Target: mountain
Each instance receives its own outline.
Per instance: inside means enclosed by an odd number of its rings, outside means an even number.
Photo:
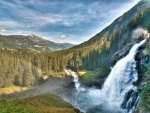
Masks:
[[[13,51],[6,49],[1,48],[0,51],[1,56],[0,59],[0,75],[0,87],[6,87],[11,85],[28,86],[33,86],[38,84],[42,82],[44,77],[63,77],[67,75],[63,69],[69,68],[81,75],[80,79],[84,85],[92,86],[101,87],[107,76],[116,62],[127,54],[133,45],[139,41],[143,40],[144,36],[143,32],[146,28],[150,32],[150,0],[145,0],[140,2],[134,7],[123,15],[115,20],[114,22],[99,33],[94,36],[88,41],[81,44],[65,50],[60,51],[56,51],[48,53],[27,53],[23,51]],[[18,48],[20,47],[25,48],[29,48],[34,49],[40,47],[40,49],[35,50],[43,51],[43,45],[47,49],[51,43],[35,36],[22,36],[22,38],[18,38],[19,36],[1,36],[0,39],[4,42],[0,44],[3,48],[5,44],[6,45],[11,48]],[[145,47],[139,48],[141,49],[136,58],[137,62],[137,67],[139,76],[139,80],[134,84],[139,85],[143,79],[144,79],[149,78],[149,73],[150,68],[149,65],[150,64],[148,60],[150,55],[150,39],[148,39]],[[149,85],[144,91],[143,101],[149,105]],[[138,37],[134,37],[133,34],[136,30],[141,35],[135,35]],[[62,47],[62,44],[55,44],[58,45]],[[144,66],[148,65],[148,69]],[[150,109],[148,105],[146,109]],[[150,83],[149,79],[148,79],[148,83]],[[145,70],[147,71],[145,75]]]
[[[150,32],[150,0],[143,0],[130,10],[120,17],[116,19],[113,23],[87,41],[81,44],[65,50],[50,52],[51,53],[27,53],[24,51],[11,51],[11,48],[16,48],[27,49],[31,48],[37,51],[43,51],[43,49],[46,45],[46,51],[50,47],[51,51],[53,50],[50,45],[50,41],[46,41],[36,36],[1,36],[0,41],[1,39],[0,58],[0,87],[6,87],[11,85],[26,86],[32,86],[37,85],[44,82],[44,77],[63,77],[67,75],[64,69],[69,68],[81,75],[80,79],[84,85],[88,86],[92,86],[101,87],[107,76],[116,62],[120,59],[127,55],[129,51],[134,44],[143,40],[145,36],[144,31]],[[140,49],[136,57],[136,68],[138,72],[139,80],[133,84],[138,86],[141,91],[143,91],[140,96],[141,96],[141,101],[139,109],[139,113],[148,113],[150,110],[150,98],[149,94],[150,88],[150,53],[150,38],[148,38],[145,46],[140,47]],[[57,46],[62,47],[62,44],[56,44]],[[54,48],[55,43],[51,44]],[[40,49],[34,49],[39,47],[40,45]],[[10,49],[3,49],[4,48],[10,48]],[[23,37],[19,39],[18,37]],[[69,45],[68,43],[64,45]]]
[[[62,48],[70,48],[76,45],[68,43],[56,43],[60,46],[62,46]]]
[[[4,63],[0,63],[0,76],[4,76],[8,84],[7,85],[3,78],[0,83],[0,87],[7,86],[11,84],[24,85],[24,86],[29,85],[33,85],[37,84],[41,77],[47,75],[45,76],[50,76],[61,77],[66,75],[64,71],[65,68],[69,68],[77,72],[82,75],[83,81],[89,85],[92,84],[96,84],[98,80],[104,81],[106,76],[110,71],[111,68],[116,62],[118,60],[128,53],[129,49],[131,48],[133,44],[137,42],[142,39],[136,39],[132,38],[132,34],[135,29],[141,27],[150,31],[150,0],[145,0],[140,2],[134,7],[123,15],[115,20],[112,24],[107,27],[102,31],[94,36],[88,41],[81,44],[65,50],[52,52],[48,53],[34,54],[31,53],[29,54],[23,51],[22,52],[14,51],[10,51],[12,50],[0,48],[1,56],[0,61]],[[46,50],[50,49],[51,51],[54,46],[58,45],[62,47],[62,44],[56,44],[45,40],[33,35],[31,36],[0,36],[1,43],[2,48],[6,45],[6,47],[13,48],[17,48],[17,50],[20,46],[22,50],[22,48],[41,51],[45,48]],[[7,66],[7,71],[9,72],[5,71]],[[94,77],[93,75],[94,72]]]
[[[0,47],[3,48],[13,49],[20,50],[24,50],[36,52],[47,52],[59,50],[66,49],[71,47],[75,45],[72,44],[66,43],[55,43],[44,39],[35,35],[30,35],[26,36],[20,35],[10,35],[8,36],[0,35]]]
[[[120,17],[116,19],[113,23],[100,32],[94,36],[89,40],[88,41],[81,44],[73,47],[69,49],[56,54],[66,54],[71,57],[68,61],[68,67],[72,68],[74,70],[88,70],[92,71],[104,69],[102,68],[106,67],[109,71],[109,66],[106,65],[111,63],[113,58],[118,56],[120,55],[116,54],[117,52],[122,50],[124,49],[129,50],[133,44],[139,41],[133,38],[132,37],[132,33],[138,28],[142,28],[146,29],[150,32],[150,2],[149,0],[145,0],[140,2],[137,5]],[[126,54],[126,53],[127,52],[123,53]]]

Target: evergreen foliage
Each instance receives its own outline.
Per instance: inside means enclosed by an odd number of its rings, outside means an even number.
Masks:
[[[111,25],[95,36],[88,41],[72,48],[65,50],[53,52],[46,52],[42,53],[32,52],[28,52],[27,50],[21,49],[23,50],[18,50],[7,48],[1,48],[0,51],[0,87],[4,87],[9,86],[13,84],[15,85],[26,86],[32,86],[38,84],[42,81],[42,76],[47,75],[47,76],[51,76],[60,77],[65,76],[64,70],[65,68],[69,68],[75,71],[86,70],[92,71],[96,70],[100,70],[101,71],[99,75],[102,75],[105,70],[109,68],[107,65],[111,63],[113,56],[117,51],[122,49],[131,39],[132,30],[137,27],[140,26],[149,29],[150,21],[150,8],[144,8],[144,9],[137,12],[138,6],[136,6],[134,10],[134,7],[129,13],[133,17],[129,18],[128,12],[121,17],[114,21]],[[141,6],[138,7],[142,7],[142,3]],[[106,69],[103,67],[107,67]]]

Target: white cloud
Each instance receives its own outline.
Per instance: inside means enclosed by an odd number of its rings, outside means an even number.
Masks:
[[[14,0],[11,2],[8,0],[1,0],[0,4],[2,8],[11,10],[10,11],[11,15],[10,17],[6,17],[0,18],[0,27],[5,28],[8,30],[5,32],[13,33],[13,32],[25,34],[29,34],[36,33],[44,36],[45,35],[49,36],[52,40],[56,40],[56,38],[59,38],[63,36],[68,37],[70,38],[66,40],[68,41],[72,41],[71,40],[76,42],[76,38],[78,38],[78,42],[79,41],[87,40],[87,38],[91,38],[92,35],[94,35],[108,25],[115,19],[122,14],[127,11],[136,4],[137,4],[139,0],[132,0],[129,2],[125,2],[121,3],[113,2],[109,4],[104,1],[99,1],[93,2],[89,4],[85,4],[84,2],[78,2],[71,0],[73,2],[61,2],[57,0],[45,0],[46,2],[41,1],[43,0],[27,0],[29,1]],[[42,27],[47,28],[47,26],[51,26],[50,27],[49,31],[53,31],[55,35],[54,35],[50,32],[44,35],[44,31],[39,31],[39,29],[44,28]],[[57,31],[60,29],[56,28],[60,26],[62,26],[65,28],[72,29],[68,32],[64,28],[63,31]],[[95,27],[91,27],[91,29],[87,29],[85,25],[84,25],[86,22],[86,25],[91,24],[95,25]],[[79,31],[79,34],[83,33],[84,36],[83,36],[75,34],[75,31]],[[74,28],[76,27],[74,26],[82,26],[80,27]],[[3,10],[0,10],[0,14],[1,12]],[[81,29],[80,31],[77,29]],[[86,32],[89,31],[91,32]]]
[[[17,34],[19,35],[24,34],[22,32],[18,31]]]
[[[23,19],[18,21],[23,24],[25,23],[29,23],[32,27],[39,27],[45,25],[57,25],[72,26],[80,23],[86,21],[91,21],[91,19],[97,19],[108,16],[108,20],[112,15],[112,9],[113,7],[113,12],[117,12],[116,15],[120,15],[119,11],[122,12],[119,7],[115,7],[117,3],[107,5],[100,1],[89,4],[78,3],[70,2],[66,4],[62,3],[62,7],[62,11],[54,12],[47,11],[48,9],[49,8],[58,7],[59,2],[46,2],[46,3],[42,1],[29,0],[28,2],[24,2],[16,0],[15,1],[17,4],[9,2],[7,2],[3,0],[1,3],[5,6],[9,7],[12,9],[12,13],[19,14],[19,18],[20,17]],[[33,6],[37,5],[36,7],[39,9],[43,9],[42,12],[44,9],[44,13],[43,13],[38,10],[36,10],[26,7],[27,4],[33,5]],[[70,12],[70,10],[76,10],[76,12]],[[121,9],[126,10],[128,10],[128,8],[121,8]],[[133,2],[131,2],[131,6],[133,6]],[[134,4],[136,2],[138,2],[134,0]],[[64,5],[65,7],[64,9],[63,7]],[[13,23],[12,27],[14,25]]]
[[[6,29],[4,28],[0,28],[0,32],[6,32]]]
[[[62,35],[58,38],[61,39],[65,39],[66,37],[66,35]]]
[[[60,35],[62,36],[58,37],[57,42],[59,43],[63,43],[67,41],[68,39],[66,35]]]
[[[2,18],[4,19],[0,18],[0,26],[10,29],[11,27],[11,29],[15,28],[13,29],[18,28],[23,28],[24,27],[23,23],[20,23],[20,22],[9,19]]]

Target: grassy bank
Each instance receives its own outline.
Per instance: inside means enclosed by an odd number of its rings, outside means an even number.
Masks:
[[[80,76],[82,76],[83,79],[87,81],[92,79],[98,76],[99,76],[100,72],[98,71],[90,71],[86,70],[82,70],[78,72]]]
[[[43,94],[45,95],[41,95],[39,96],[33,97],[26,99],[20,100],[16,100],[8,102],[7,101],[5,102],[0,102],[0,113],[77,113],[77,110],[72,107],[71,105],[59,98],[55,96],[48,94]]]

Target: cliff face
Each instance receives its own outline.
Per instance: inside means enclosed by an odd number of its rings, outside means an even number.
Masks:
[[[149,113],[150,109],[150,39],[148,39],[146,46],[144,51],[139,58],[140,58],[140,69],[139,69],[142,79],[141,77],[141,81],[139,87],[141,90],[140,98],[140,102],[139,106],[137,110],[138,113]]]

